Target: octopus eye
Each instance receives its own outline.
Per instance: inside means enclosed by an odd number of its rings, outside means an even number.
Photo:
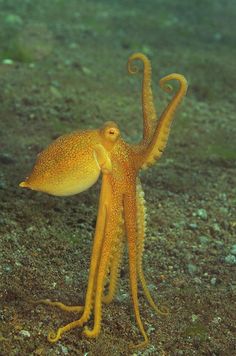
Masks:
[[[112,127],[111,129],[111,127],[107,129],[106,132],[105,136],[106,136],[109,141],[115,142],[119,136],[119,129],[116,127]]]
[[[105,138],[105,140],[112,142],[116,142],[120,135],[120,131],[116,123],[115,123],[111,121],[107,121],[103,126],[101,130],[101,135],[102,133],[103,138]]]

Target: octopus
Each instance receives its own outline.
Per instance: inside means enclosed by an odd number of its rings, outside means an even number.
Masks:
[[[118,125],[112,121],[105,122],[101,128],[88,130],[79,130],[59,137],[38,155],[36,162],[30,175],[19,186],[57,196],[70,196],[84,191],[93,185],[102,173],[101,190],[95,231],[91,256],[87,289],[84,305],[66,305],[60,302],[43,299],[37,302],[57,307],[64,311],[78,313],[78,319],[67,324],[48,334],[48,340],[53,343],[58,341],[64,333],[75,328],[83,327],[83,334],[89,338],[96,338],[101,331],[102,309],[103,304],[111,303],[115,296],[122,263],[122,259],[126,243],[128,248],[130,286],[133,306],[136,322],[143,339],[139,344],[133,344],[129,347],[144,347],[148,344],[149,340],[141,319],[138,297],[138,282],[142,286],[145,297],[156,313],[166,315],[169,310],[165,307],[158,307],[150,293],[143,271],[142,262],[144,248],[146,225],[146,209],[144,195],[139,177],[139,172],[152,166],[161,156],[166,146],[175,111],[181,102],[187,91],[187,81],[183,75],[173,73],[162,78],[159,83],[161,88],[167,92],[174,92],[168,105],[158,120],[153,99],[151,65],[150,61],[143,53],[133,53],[128,60],[128,73],[133,74],[138,73],[141,69],[133,62],[142,61],[142,101],[143,123],[143,137],[139,143],[129,144],[122,139]],[[89,328],[86,324],[90,317],[93,312],[93,326]],[[169,82],[175,80],[179,85],[175,91]]]

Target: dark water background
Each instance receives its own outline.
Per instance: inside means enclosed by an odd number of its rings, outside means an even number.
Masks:
[[[157,110],[161,112],[171,98],[158,87],[158,79],[174,71],[185,75],[189,83],[188,95],[176,115],[167,149],[159,163],[142,175],[148,210],[148,228],[144,264],[144,269],[154,298],[171,309],[169,318],[158,318],[147,305],[141,290],[139,295],[142,319],[150,337],[150,345],[146,350],[136,351],[136,355],[200,355],[231,356],[235,355],[235,286],[236,244],[235,184],[236,168],[235,68],[236,48],[236,2],[227,0],[102,1],[57,0],[43,1],[24,0],[20,1],[0,0],[0,252],[0,355],[129,355],[128,343],[140,341],[141,337],[135,325],[129,294],[127,256],[122,267],[118,296],[112,305],[104,307],[102,332],[97,341],[82,339],[80,329],[70,332],[57,344],[48,344],[46,337],[48,331],[73,320],[73,316],[43,306],[33,307],[27,301],[32,298],[49,298],[71,304],[84,303],[93,232],[95,225],[99,184],[78,196],[67,198],[57,198],[34,192],[20,190],[17,185],[29,172],[37,154],[56,137],[79,128],[97,128],[105,121],[114,120],[119,124],[123,137],[132,142],[139,140],[142,132],[141,93],[141,76],[129,77],[125,66],[129,55],[137,51],[145,53],[151,60],[153,68],[153,88]]]

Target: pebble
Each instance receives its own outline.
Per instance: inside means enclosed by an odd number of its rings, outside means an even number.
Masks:
[[[27,233],[32,233],[38,230],[37,229],[36,227],[32,225],[33,226],[29,226],[26,230]]]
[[[82,72],[86,75],[90,75],[91,74],[91,70],[90,69],[86,67],[82,67]]]
[[[62,96],[59,90],[54,86],[50,86],[50,91],[52,95],[56,98],[61,98]]]
[[[215,240],[214,242],[216,246],[220,248],[224,246],[224,242],[220,240]]]
[[[36,350],[35,349],[33,354],[41,356],[42,355],[44,355],[44,348],[40,347],[38,348]]]
[[[156,327],[154,327],[150,325],[147,330],[147,333],[150,334],[157,329],[154,328]]]
[[[6,153],[1,153],[0,156],[0,162],[4,164],[10,164],[15,163],[15,160],[10,154]]]
[[[217,32],[213,35],[213,37],[215,41],[219,41],[222,40],[222,36],[223,37],[221,33]]]
[[[185,282],[185,280],[180,278],[175,278],[173,281],[173,285],[178,288],[180,288],[184,286]]]
[[[9,25],[13,25],[16,26],[14,25],[18,26],[23,24],[23,21],[21,17],[15,14],[8,14],[5,18],[5,23]]]
[[[209,238],[206,236],[202,235],[198,237],[200,244],[207,244],[209,242]]]
[[[6,225],[7,223],[5,218],[1,217],[0,218],[0,225]],[[0,187],[1,189],[1,185]],[[1,183],[1,182],[0,181],[0,183]]]
[[[211,285],[215,286],[217,281],[216,277],[212,277],[210,281]]]
[[[187,266],[188,272],[191,274],[193,274],[197,272],[197,266],[193,264],[189,263]]]
[[[5,189],[6,188],[6,184],[3,180],[2,181],[0,177],[0,189]]]
[[[65,282],[67,285],[71,285],[72,281],[72,277],[67,275],[63,278],[65,278]]]
[[[198,316],[194,314],[192,314],[191,317],[192,322],[196,322],[198,320]]]
[[[79,47],[78,46],[77,43],[73,42],[69,44],[69,48],[71,49],[75,49]]]
[[[192,230],[196,230],[198,227],[199,226],[195,223],[192,223],[188,224],[188,227]]]
[[[67,347],[62,345],[61,346],[61,350],[64,355],[67,355],[69,352]]]
[[[225,262],[228,264],[232,265],[236,265],[236,256],[231,254],[227,255],[225,258]]]
[[[4,319],[4,313],[2,309],[0,309],[0,320],[3,321]],[[1,334],[0,333],[0,335],[1,335]]]
[[[117,300],[121,303],[126,302],[127,301],[129,297],[128,293],[121,293],[117,295]]]
[[[6,265],[3,265],[3,268],[4,272],[8,273],[12,272],[12,266],[8,264],[4,264]]]
[[[228,209],[225,207],[221,207],[220,206],[219,211],[222,215],[226,215],[228,213]]]
[[[236,244],[235,244],[231,247],[230,254],[236,256]]]
[[[222,318],[218,316],[214,317],[215,318],[211,321],[213,322],[211,323],[218,324],[222,321]]]
[[[198,285],[201,285],[202,283],[201,279],[199,277],[195,277],[194,279],[194,283]]]
[[[12,59],[8,58],[4,59],[2,61],[3,64],[8,65],[12,65],[14,62]]]
[[[207,220],[208,216],[208,215],[206,210],[201,208],[202,209],[198,209],[197,212],[197,216],[203,220]]]
[[[215,223],[212,225],[212,229],[214,233],[215,232],[219,233],[221,230],[219,224]]]
[[[225,202],[227,201],[227,197],[226,193],[219,193],[219,198]]]
[[[25,337],[30,337],[31,335],[29,331],[25,330],[22,330],[18,333],[21,335]]]

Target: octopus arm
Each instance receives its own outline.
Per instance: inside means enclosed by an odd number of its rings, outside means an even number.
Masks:
[[[143,63],[143,69],[142,92],[142,99],[143,121],[143,140],[140,144],[145,146],[149,143],[153,135],[157,120],[157,116],[153,100],[153,97],[151,85],[151,79],[152,71],[151,64],[148,58],[144,54],[140,53],[135,53],[129,57],[128,62],[128,72],[131,74],[135,74],[138,72],[138,68],[133,64],[134,61],[139,60]]]
[[[142,264],[142,258],[144,250],[144,245],[146,225],[146,209],[144,195],[141,184],[140,180],[138,178],[137,183],[136,189],[137,211],[137,224],[138,228],[137,247],[137,264],[138,276],[142,286],[145,295],[150,305],[155,311],[158,315],[168,315],[168,309],[164,307],[158,308],[153,299],[149,291],[146,280],[144,274]]]
[[[109,268],[109,281],[108,290],[106,294],[103,294],[103,300],[102,298],[103,303],[107,304],[111,303],[114,298],[117,289],[118,281],[120,274],[121,267],[123,254],[124,252],[124,233],[123,228],[122,228],[118,237],[116,245],[114,248],[114,253],[111,259],[110,265]]]
[[[111,172],[112,168],[112,166],[110,158],[108,153],[102,144],[97,144],[94,149],[94,153],[93,151],[94,157],[98,165],[99,169],[101,169],[103,173],[107,173]]]
[[[94,324],[92,328],[85,327],[84,334],[88,337],[92,338],[97,337],[100,332],[101,328],[102,310],[102,305],[103,293],[105,282],[111,259],[114,257],[115,251],[115,246],[117,246],[117,241],[120,235],[121,230],[120,225],[122,208],[122,195],[112,190],[110,192],[111,202],[107,208],[107,217],[106,219],[104,235],[101,247],[99,264],[97,266],[96,279],[96,283],[94,291]]]
[[[124,199],[124,207],[125,225],[128,243],[129,266],[130,278],[130,285],[134,312],[137,324],[140,331],[143,336],[144,340],[137,345],[130,345],[131,348],[136,347],[140,348],[145,347],[148,343],[148,337],[146,333],[141,319],[139,307],[138,296],[138,275],[137,264],[138,260],[137,241],[137,220],[136,222],[137,215],[136,192],[134,187],[129,194],[125,194]]]
[[[68,311],[74,311],[83,312],[80,318],[62,327],[58,328],[56,332],[50,332],[48,335],[48,340],[53,343],[59,340],[65,332],[73,329],[79,327],[81,327],[87,322],[94,307],[94,296],[96,291],[97,283],[98,273],[103,247],[103,243],[106,226],[108,218],[108,208],[111,202],[111,191],[109,181],[107,175],[103,175],[101,191],[99,202],[98,214],[94,239],[90,264],[88,284],[85,301],[85,306],[67,306],[62,303],[58,302],[52,302],[48,300],[40,300],[36,303],[41,303],[49,305],[58,307],[63,310]],[[100,328],[100,321],[97,325],[97,333]],[[100,310],[98,310],[98,314],[100,315]]]
[[[161,156],[166,146],[172,122],[173,121],[175,112],[177,108],[186,94],[187,90],[187,82],[184,76],[179,74],[175,73],[168,75],[160,80],[160,86],[164,91],[168,92],[172,92],[172,87],[167,83],[173,80],[177,80],[179,84],[179,88],[169,104],[162,114],[160,118],[157,126],[154,132],[153,137],[148,148],[143,151],[143,155],[141,162],[141,168],[147,168],[155,163]]]

